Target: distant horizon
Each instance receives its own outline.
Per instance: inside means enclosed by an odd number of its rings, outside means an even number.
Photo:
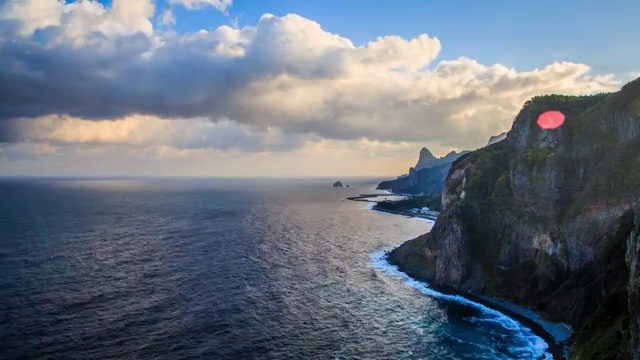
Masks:
[[[594,0],[557,2],[546,0],[528,4],[499,0],[488,3],[447,3],[413,0],[398,3],[355,1],[302,2],[290,0],[96,0],[78,1],[6,0],[0,3],[0,57],[8,64],[0,72],[0,175],[26,176],[112,176],[159,176],[282,177],[399,176],[416,163],[420,149],[426,147],[439,158],[453,151],[474,150],[486,145],[491,137],[508,131],[522,104],[535,96],[552,94],[583,95],[617,91],[625,83],[640,76],[639,49],[629,40],[640,37],[634,14],[640,13],[640,2],[615,0],[605,4]]]
[[[196,180],[203,179],[240,180],[329,180],[332,182],[339,181],[365,181],[370,180],[375,181],[398,177],[396,176],[328,176],[288,177],[248,176],[217,176],[213,175],[207,176],[191,176],[169,175],[108,175],[104,176],[96,175],[82,175],[78,176],[64,175],[0,175],[0,180],[29,179],[58,180],[133,180],[156,179],[174,179],[178,180],[185,179],[185,180],[192,179]]]

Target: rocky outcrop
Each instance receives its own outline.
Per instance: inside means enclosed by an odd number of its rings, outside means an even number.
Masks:
[[[446,164],[450,164],[461,156],[469,152],[470,151],[465,151],[457,152],[453,151],[440,158],[436,158],[427,148],[422,148],[420,154],[419,159],[416,165],[413,169],[416,171],[421,171],[419,170],[426,169],[435,168]]]
[[[576,331],[570,358],[588,359],[631,358],[633,351],[638,351],[638,262],[637,231],[632,235],[634,201],[640,197],[640,79],[624,86],[618,93],[578,97],[553,95],[534,98],[525,104],[504,140],[468,154],[452,163],[442,194],[443,210],[431,231],[391,252],[389,259],[405,270],[428,281],[467,291],[476,291],[504,297],[545,312],[554,319],[570,323]],[[564,126],[553,130],[541,130],[536,123],[537,116],[547,110],[559,110],[566,116]]]
[[[424,168],[433,167],[432,163],[438,160],[426,147],[423,147],[420,152],[418,162],[417,162],[415,167],[413,168],[416,170],[420,170]]]
[[[382,190],[388,190],[394,193],[411,194],[432,194],[441,193],[444,187],[446,177],[450,167],[451,167],[451,163],[447,163],[434,168],[428,168],[417,171],[413,168],[410,169],[408,176],[404,176],[394,180],[384,181],[378,185],[377,189]]]
[[[633,354],[633,360],[640,360],[640,201],[635,205],[635,219],[634,228],[627,241],[626,260],[629,270],[628,293],[628,303],[630,330],[629,353]]]
[[[441,158],[437,158],[426,148],[422,148],[416,166],[410,169],[408,174],[401,176],[394,180],[383,181],[378,185],[377,189],[382,190],[389,190],[395,193],[412,194],[432,194],[441,193],[444,188],[446,177],[452,163],[471,151],[451,152]],[[491,137],[488,145],[504,140],[506,137],[506,132],[498,135]]]
[[[343,187],[343,183],[342,185],[341,181],[336,181],[333,185],[333,187]]]
[[[444,187],[446,177],[452,163],[460,157],[469,151],[465,151],[458,153],[452,152],[441,158],[434,157],[428,149],[422,148],[418,162],[416,167],[409,169],[408,175],[402,176],[394,180],[383,181],[378,185],[377,189],[382,190],[389,190],[395,193],[412,194],[432,194],[441,193]]]
[[[493,136],[490,138],[487,145],[491,145],[498,142],[503,140],[506,138],[507,132],[504,132],[498,135],[494,136]]]

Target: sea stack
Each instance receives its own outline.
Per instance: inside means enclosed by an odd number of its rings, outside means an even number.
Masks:
[[[336,181],[333,185],[333,187],[343,187],[343,183],[342,185],[341,181]]]

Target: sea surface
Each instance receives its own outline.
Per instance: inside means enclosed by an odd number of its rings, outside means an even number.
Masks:
[[[430,230],[430,222],[371,211],[367,203],[343,200],[348,196],[373,192],[374,183],[341,180],[351,188],[331,188],[333,180],[141,179],[116,180],[42,179],[2,179],[0,183],[0,359],[534,359],[547,357],[546,343],[527,328],[500,313],[457,296],[443,295],[401,273],[385,262],[384,251]]]

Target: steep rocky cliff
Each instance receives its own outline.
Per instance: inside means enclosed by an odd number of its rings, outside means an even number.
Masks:
[[[635,205],[635,225],[630,237],[628,239],[627,246],[626,259],[629,269],[628,296],[629,321],[630,325],[630,339],[628,347],[629,353],[634,354],[633,360],[640,360],[640,202]]]
[[[453,151],[440,158],[436,158],[428,149],[423,147],[420,152],[418,161],[414,169],[415,171],[419,171],[423,169],[434,168],[438,167],[445,164],[451,164],[461,156],[469,152],[470,151],[465,151],[457,152]]]
[[[638,358],[639,347],[638,298],[638,210],[634,230],[634,201],[640,197],[640,79],[626,85],[617,93],[578,97],[556,95],[537,97],[526,103],[516,118],[506,139],[461,157],[450,168],[442,196],[443,211],[431,232],[404,244],[390,254],[390,260],[411,274],[436,283],[449,285],[461,290],[478,291],[505,297],[545,312],[554,319],[570,323],[576,331],[570,357],[580,359]],[[565,116],[565,123],[555,130],[541,130],[536,123],[537,116],[548,110],[561,111]]]
[[[414,168],[416,170],[420,170],[424,168],[431,167],[430,165],[434,162],[438,160],[426,147],[423,147],[420,152],[418,160]],[[452,162],[456,159],[453,159],[449,162]]]
[[[433,168],[427,168],[417,171],[413,168],[410,168],[408,175],[400,177],[394,180],[384,181],[378,185],[377,189],[382,190],[388,190],[394,193],[411,194],[426,194],[441,193],[444,188],[446,176],[451,166],[451,163],[447,163]]]
[[[437,159],[427,148],[422,148],[418,161],[415,167],[409,169],[409,174],[393,180],[384,181],[379,184],[377,189],[382,190],[389,190],[395,193],[414,194],[428,194],[441,193],[444,187],[446,177],[452,163],[460,157],[469,151],[463,151],[459,153],[451,152],[445,156]]]
[[[490,138],[487,145],[491,145],[495,143],[499,142],[505,139],[507,134],[508,133],[504,132],[500,134],[499,135],[493,136]]]

